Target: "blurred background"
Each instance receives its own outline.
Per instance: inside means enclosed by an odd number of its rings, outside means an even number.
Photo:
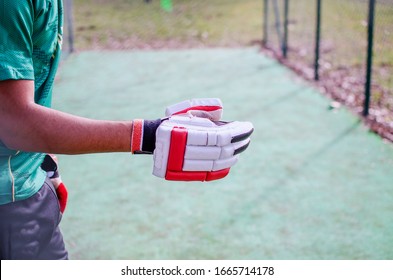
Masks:
[[[393,135],[393,2],[389,0],[347,0],[343,1],[337,0],[322,1],[318,0],[241,0],[210,0],[116,0],[112,1],[98,0],[64,0],[66,15],[64,48],[65,52],[89,50],[169,49],[190,48],[261,46],[263,51],[272,51],[277,58],[307,79],[317,79],[322,90],[338,101],[353,109],[357,113],[367,115],[367,120],[372,129],[392,141]],[[372,54],[370,69],[366,69],[368,58]],[[364,104],[366,95],[370,97],[370,103]],[[370,15],[374,16],[370,24]]]

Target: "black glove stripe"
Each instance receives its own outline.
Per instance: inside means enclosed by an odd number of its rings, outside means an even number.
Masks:
[[[252,133],[253,133],[254,129],[251,129],[250,131],[236,136],[232,138],[231,143],[239,142],[248,138],[249,138]]]
[[[249,143],[248,141],[246,145],[245,143],[245,145],[238,148],[234,151],[234,155],[238,154],[242,152],[247,149],[250,143],[250,140]]]

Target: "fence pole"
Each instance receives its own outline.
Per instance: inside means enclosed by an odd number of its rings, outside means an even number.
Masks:
[[[277,48],[281,48],[282,51],[283,42],[283,39],[281,31],[281,28],[282,24],[280,16],[280,12],[277,0],[273,0],[273,4],[275,19],[275,23],[276,31],[279,43],[279,47]]]
[[[375,7],[375,0],[369,0],[369,4],[368,25],[368,36],[367,59],[366,73],[365,92],[365,99],[364,104],[363,115],[366,116],[369,114],[370,99],[371,93],[372,69],[373,44],[374,19]]]
[[[268,41],[268,0],[264,0],[264,15],[263,32],[263,41],[262,39],[263,46],[266,46]]]
[[[314,71],[314,80],[318,81],[319,79],[319,67],[320,47],[320,39],[321,19],[321,8],[322,0],[317,0],[316,20],[316,27],[315,46],[315,52]]]
[[[72,15],[73,11],[73,4],[72,0],[66,0],[65,3],[67,11],[66,15],[67,25],[68,34],[67,38],[69,45],[69,51],[70,53],[74,52],[74,43],[73,24],[73,19]]]
[[[284,35],[282,49],[283,54],[284,58],[287,58],[288,42],[288,20],[289,4],[289,0],[285,0],[284,7]]]

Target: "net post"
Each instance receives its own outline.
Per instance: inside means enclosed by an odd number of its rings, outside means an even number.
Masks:
[[[367,52],[366,71],[365,94],[364,106],[363,111],[363,116],[367,116],[369,114],[369,110],[371,93],[372,70],[372,66],[373,46],[373,38],[374,24],[375,4],[376,0],[369,0],[368,21],[368,41]]]
[[[71,0],[65,0],[64,2],[66,6],[67,14],[66,12],[67,28],[67,33],[68,31],[67,39],[69,46],[69,52],[72,53],[74,52],[74,42],[73,23],[73,18],[72,14],[73,8],[73,1]]]
[[[317,0],[316,19],[316,25],[315,44],[315,52],[314,71],[314,80],[318,81],[319,79],[319,69],[320,49],[320,38],[321,20],[321,16],[322,0]]]
[[[286,58],[287,58],[288,42],[288,22],[289,4],[289,0],[285,0],[284,7],[284,35],[282,49],[283,57]]]
[[[263,46],[266,46],[268,41],[268,0],[263,0],[263,14],[264,12],[263,19],[263,38],[262,42]]]

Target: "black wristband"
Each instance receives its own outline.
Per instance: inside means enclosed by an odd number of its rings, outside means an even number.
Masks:
[[[158,120],[144,120],[143,129],[142,149],[142,153],[147,153],[151,154],[154,152],[156,139],[156,131],[158,127],[161,123],[161,119],[156,119]]]
[[[156,135],[156,131],[158,127],[161,123],[161,119],[153,120],[142,120],[138,119],[133,121],[133,126],[131,138],[131,152],[134,154],[153,154],[155,147]]]

